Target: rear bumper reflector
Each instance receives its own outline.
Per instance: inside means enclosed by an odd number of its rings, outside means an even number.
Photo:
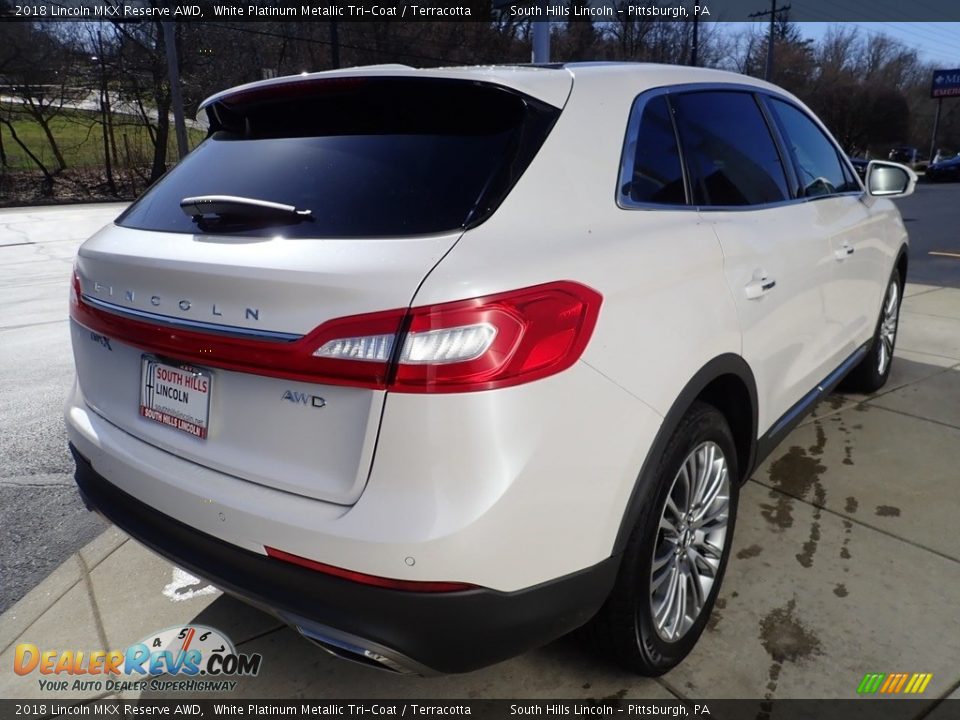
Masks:
[[[410,592],[433,593],[442,593],[457,592],[475,589],[477,586],[468,583],[437,581],[416,581],[387,578],[353,571],[329,565],[312,560],[277,549],[265,546],[265,550],[268,556],[319,572],[356,582],[377,587]]]

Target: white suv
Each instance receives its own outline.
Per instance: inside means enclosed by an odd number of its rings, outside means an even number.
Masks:
[[[740,484],[815,403],[845,377],[861,390],[876,390],[888,378],[907,263],[907,233],[889,196],[912,193],[917,176],[899,164],[872,162],[863,186],[836,142],[802,103],[773,85],[735,74],[663,65],[586,65],[433,69],[382,66],[269,80],[225,91],[205,101],[209,138],[78,253],[70,308],[77,381],[65,413],[81,491],[90,505],[172,562],[275,614],[335,654],[401,672],[459,672],[481,667],[551,640],[589,622],[610,654],[639,673],[662,674],[687,655],[707,622],[729,556]]]

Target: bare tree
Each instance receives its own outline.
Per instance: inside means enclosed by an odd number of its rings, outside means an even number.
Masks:
[[[610,33],[617,46],[617,59],[628,60],[643,59],[648,37],[653,29],[653,21],[646,18],[638,17],[630,12],[632,4],[629,0],[619,0],[616,6],[618,12],[616,21],[610,23]]]
[[[118,156],[114,131],[111,93],[109,79],[115,46],[111,43],[109,34],[105,37],[105,30],[109,33],[109,26],[104,28],[103,24],[86,26],[87,40],[93,52],[91,58],[96,64],[98,105],[100,114],[103,144],[104,167],[108,188],[112,194],[116,194],[117,188],[113,170],[118,160]]]
[[[744,74],[750,74],[756,71],[759,48],[764,44],[764,35],[752,27],[745,31],[733,34],[728,34],[724,41],[725,51],[725,57],[717,64],[721,68]]]
[[[161,21],[155,20],[136,23],[114,23],[118,41],[117,58],[123,83],[120,89],[121,96],[135,108],[148,132],[153,148],[150,176],[151,181],[157,179],[166,171],[167,154],[170,131],[170,112],[172,100],[167,74],[166,49]]]
[[[9,44],[7,52],[9,60],[5,64],[5,74],[10,82],[10,89],[15,101],[6,123],[12,132],[12,119],[29,119],[40,127],[53,155],[57,173],[68,167],[53,128],[52,122],[83,99],[83,93],[78,91],[74,82],[76,65],[71,51],[53,34],[31,26],[24,26],[20,32],[8,33]],[[28,156],[35,158],[33,152],[27,152]]]

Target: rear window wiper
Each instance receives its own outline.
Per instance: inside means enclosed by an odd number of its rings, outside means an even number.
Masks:
[[[182,211],[198,223],[219,222],[229,224],[238,224],[277,221],[297,222],[314,219],[311,209],[299,209],[294,206],[253,198],[223,195],[205,195],[183,198],[179,203]]]

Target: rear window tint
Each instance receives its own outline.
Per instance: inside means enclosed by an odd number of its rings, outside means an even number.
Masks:
[[[839,193],[860,191],[860,186],[853,178],[840,156],[840,152],[817,125],[803,112],[789,103],[771,98],[769,102],[779,120],[800,180],[801,193],[802,197],[814,197]]]
[[[621,202],[626,205],[646,203],[680,205],[686,204],[684,181],[680,155],[668,104],[665,97],[657,95],[642,105],[636,103],[632,109],[624,155],[620,186]],[[638,111],[642,113],[639,118],[635,117]]]
[[[785,200],[790,197],[782,161],[762,113],[752,93],[731,91],[703,91],[670,96],[676,112],[677,124],[691,176],[695,204],[714,206],[738,206],[771,203]]]
[[[198,226],[178,205],[183,198],[206,195],[231,195],[285,204],[312,211],[312,219],[297,223],[275,221],[229,226],[230,234],[259,236],[318,237],[408,236],[450,231],[482,222],[498,205],[537,152],[560,110],[496,86],[451,81],[377,79],[347,84],[331,83],[332,89],[311,96],[257,95],[235,103],[214,105],[211,112],[212,134],[117,220],[120,225],[139,229],[186,233],[221,232],[223,228]]]

